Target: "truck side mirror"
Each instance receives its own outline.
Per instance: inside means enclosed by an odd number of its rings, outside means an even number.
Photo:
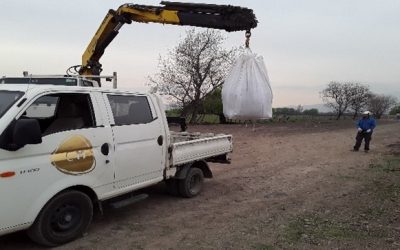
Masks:
[[[25,145],[32,144],[38,144],[42,143],[42,136],[39,122],[35,119],[21,119],[16,121],[14,126],[13,133],[13,144],[15,144],[16,145],[18,149],[24,147]]]

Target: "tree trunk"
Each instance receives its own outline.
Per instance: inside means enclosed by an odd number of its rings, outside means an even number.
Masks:
[[[342,112],[338,112],[336,119],[337,120],[339,120],[342,115]]]
[[[198,119],[197,119],[196,123],[203,123],[205,118],[206,114],[202,114],[204,113],[198,115]]]
[[[191,106],[192,110],[192,115],[190,120],[190,124],[192,124],[196,123],[197,119],[197,116],[199,112],[201,100],[200,99],[201,93],[200,88],[199,86],[196,90],[195,98],[194,99],[190,106]],[[196,86],[198,86],[197,84]]]
[[[185,105],[187,106],[183,106],[180,116],[183,117],[187,118],[188,115],[190,110],[190,105]]]
[[[359,111],[355,111],[353,115],[353,120],[355,120],[357,118],[358,112]]]
[[[194,103],[193,108],[191,113],[191,117],[189,123],[192,124],[196,123],[197,119],[198,111],[198,106],[199,105],[195,104]]]
[[[220,124],[227,124],[227,122],[226,118],[222,112],[220,115],[219,113],[219,120]]]

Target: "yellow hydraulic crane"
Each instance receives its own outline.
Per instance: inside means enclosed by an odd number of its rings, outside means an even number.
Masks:
[[[246,30],[246,37],[250,37],[250,30],[258,25],[253,10],[236,6],[226,5],[205,4],[191,3],[170,2],[162,1],[160,6],[152,6],[132,4],[126,4],[122,5],[116,10],[110,10],[102,22],[96,33],[89,44],[82,57],[82,64],[78,66],[74,66],[81,76],[100,75],[102,70],[102,66],[99,61],[107,47],[118,34],[121,27],[125,24],[131,24],[132,22],[141,22],[146,23],[151,22],[155,23],[201,27],[226,30],[227,32]]]

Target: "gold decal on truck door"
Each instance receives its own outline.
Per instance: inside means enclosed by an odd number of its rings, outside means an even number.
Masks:
[[[79,135],[75,135],[67,139],[52,153],[51,158],[52,165],[53,165],[60,171],[67,174],[78,175],[87,173],[93,170],[95,167],[96,162],[94,157],[93,148],[89,140],[84,137]]]

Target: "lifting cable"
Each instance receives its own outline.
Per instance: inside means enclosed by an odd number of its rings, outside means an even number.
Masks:
[[[248,29],[245,34],[246,39],[245,43],[245,47],[248,48],[249,48],[251,33],[250,29],[249,31]]]

